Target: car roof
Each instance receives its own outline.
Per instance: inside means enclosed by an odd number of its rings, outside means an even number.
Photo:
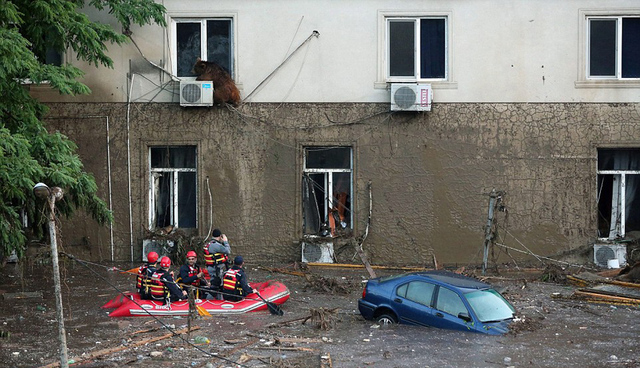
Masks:
[[[476,289],[482,289],[491,288],[491,285],[485,283],[473,278],[451,272],[447,271],[439,270],[432,271],[417,272],[409,274],[427,278],[451,285],[457,287],[461,288]]]

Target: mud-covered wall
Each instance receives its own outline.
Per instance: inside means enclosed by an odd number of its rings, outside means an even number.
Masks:
[[[523,250],[522,244],[537,254],[549,255],[587,245],[596,238],[596,147],[640,146],[640,106],[636,104],[434,104],[431,113],[390,113],[386,104],[243,104],[237,111],[224,108],[182,108],[175,104],[50,104],[50,129],[62,131],[76,141],[87,170],[96,176],[102,197],[113,206],[115,221],[112,229],[100,228],[80,215],[63,224],[63,241],[66,247],[79,247],[96,259],[110,259],[112,253],[116,260],[140,259],[141,244],[148,221],[148,145],[198,145],[198,236],[207,235],[211,222],[229,236],[233,253],[261,261],[290,262],[300,259],[302,148],[306,145],[351,145],[354,150],[354,234],[363,235],[370,207],[367,185],[371,181],[372,213],[370,230],[364,246],[374,264],[418,265],[432,262],[432,252],[440,263],[480,263],[490,193],[493,188],[507,192],[503,200],[507,211],[499,213],[501,243]],[[131,165],[131,218],[129,214],[128,157]],[[515,252],[510,254],[517,259],[527,257]],[[209,189],[214,200],[209,204]]]

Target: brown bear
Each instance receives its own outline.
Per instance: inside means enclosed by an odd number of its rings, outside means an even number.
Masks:
[[[196,62],[193,68],[193,72],[197,75],[196,81],[212,81],[214,86],[214,102],[218,104],[229,103],[236,107],[240,102],[240,93],[229,73],[224,69],[214,62],[206,61],[197,58]]]

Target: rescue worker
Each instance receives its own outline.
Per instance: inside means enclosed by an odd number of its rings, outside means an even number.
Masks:
[[[139,267],[138,270],[136,284],[136,288],[138,292],[143,300],[147,300],[151,299],[150,287],[150,283],[152,274],[156,271],[157,267],[157,261],[159,257],[157,253],[152,251],[147,254],[147,262]]]
[[[196,298],[199,298],[200,292],[198,288],[202,285],[208,286],[210,285],[208,281],[205,277],[203,270],[197,264],[197,256],[196,252],[192,250],[186,253],[187,263],[182,265],[179,270],[179,277],[177,281],[182,284],[189,285],[196,287]]]
[[[226,235],[222,233],[219,229],[214,229],[212,234],[213,240],[204,246],[204,255],[206,267],[211,279],[211,289],[216,290],[220,290],[222,283],[222,277],[224,273],[228,268],[230,250],[230,246]]]
[[[169,257],[165,256],[160,261],[160,268],[153,273],[150,287],[152,299],[165,301],[168,299],[172,302],[185,299],[187,298],[187,292],[181,289],[174,280],[173,276],[173,271],[168,271],[171,265],[171,261]]]
[[[257,293],[257,290],[250,287],[248,283],[246,275],[243,268],[244,261],[242,256],[236,256],[234,260],[234,264],[232,268],[226,271],[223,277],[223,287],[224,299],[228,301],[240,301],[247,295],[251,293]]]

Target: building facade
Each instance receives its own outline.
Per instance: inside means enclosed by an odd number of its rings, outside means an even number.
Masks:
[[[75,97],[60,96],[45,86],[30,86],[33,95],[50,105],[48,124],[76,141],[87,170],[95,175],[103,197],[113,210],[115,221],[110,228],[101,228],[79,215],[63,226],[63,243],[87,252],[93,259],[140,260],[148,233],[171,226],[189,234],[185,247],[194,247],[216,226],[229,236],[234,253],[263,261],[286,262],[300,260],[303,243],[310,249],[332,247],[337,259],[353,260],[354,244],[362,244],[373,263],[423,265],[437,261],[446,264],[480,264],[491,190],[503,193],[496,215],[499,244],[542,255],[576,251],[600,242],[628,241],[640,227],[636,180],[640,167],[640,10],[635,1],[332,1],[258,2],[165,0],[168,27],[132,28],[131,44],[109,50],[115,66],[110,71],[79,64],[69,52],[63,58],[88,71],[84,81],[94,93]],[[188,106],[182,88],[196,79],[191,70],[197,57],[219,64],[231,73],[244,101],[238,106]],[[95,13],[91,17],[109,23],[108,15]],[[511,250],[510,258],[531,259]],[[495,251],[506,260],[506,247]]]

